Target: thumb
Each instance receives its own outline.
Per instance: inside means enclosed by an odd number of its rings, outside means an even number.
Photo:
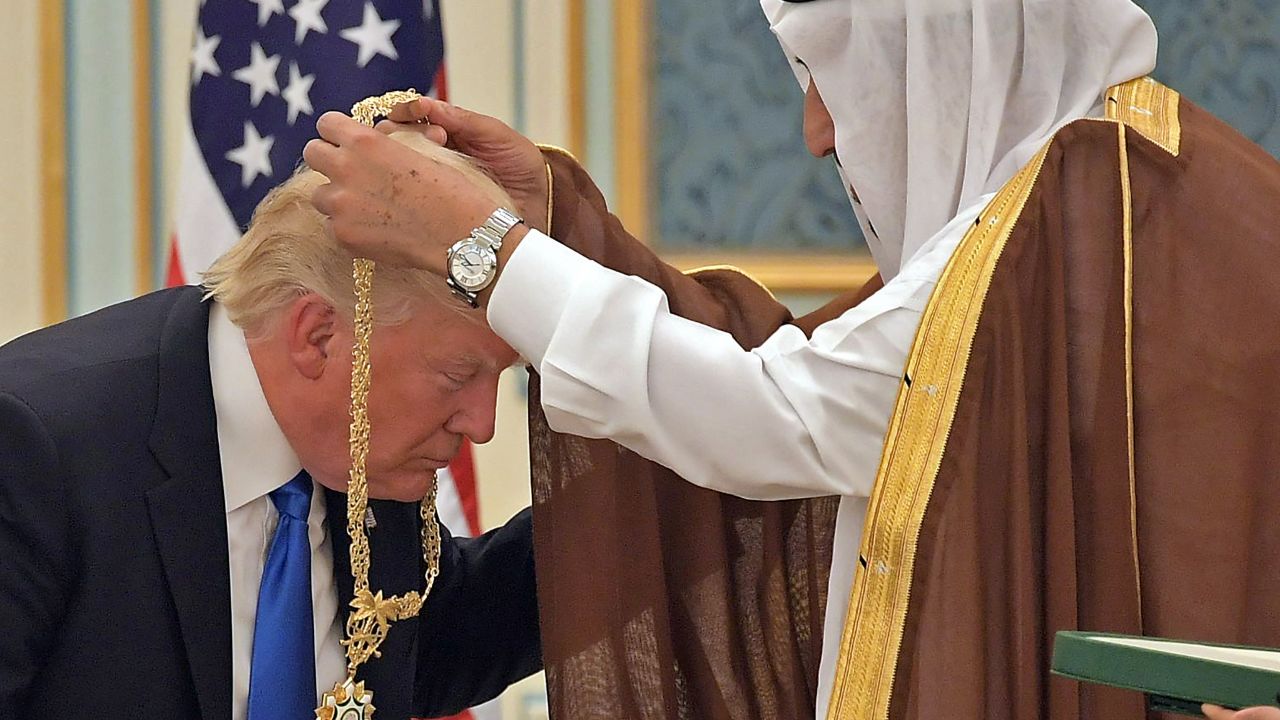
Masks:
[[[444,129],[452,146],[465,153],[487,147],[500,147],[504,141],[508,141],[516,132],[498,119],[438,100],[423,99],[417,102],[423,107],[424,117],[433,125],[437,125]]]
[[[422,123],[411,123],[397,122],[390,120],[381,120],[375,126],[375,130],[387,135],[391,135],[402,132],[409,132],[418,133],[434,144],[444,146],[449,140],[447,132],[441,126]]]
[[[428,116],[435,102],[432,98],[422,97],[395,105],[387,115],[388,120],[398,123],[416,123],[425,120]]]
[[[1273,706],[1267,706],[1263,707],[1254,707],[1245,709],[1238,712],[1235,715],[1236,720],[1274,720],[1280,717],[1280,709]]]

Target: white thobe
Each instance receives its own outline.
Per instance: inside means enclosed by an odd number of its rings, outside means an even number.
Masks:
[[[258,591],[265,561],[280,517],[268,494],[291,480],[301,469],[301,464],[272,415],[251,360],[243,333],[230,321],[225,309],[216,303],[211,307],[208,336],[210,364],[226,510],[230,575],[232,678],[232,720],[246,720],[247,704]],[[315,647],[317,692],[323,692],[345,677],[346,661],[342,647],[337,591],[323,489],[317,483],[313,488],[308,524]]]
[[[758,501],[840,495],[817,702],[818,717],[825,717],[853,581],[865,513],[906,360],[924,308],[949,257],[991,196],[971,206],[924,246],[906,267],[866,301],[817,328],[810,339],[794,326],[783,326],[758,348],[745,352],[729,334],[671,315],[664,292],[645,281],[613,271],[575,253],[537,231],[530,231],[509,259],[492,294],[487,315],[493,328],[542,375],[541,401],[550,426],[557,431],[586,437],[611,439],[709,489]]]

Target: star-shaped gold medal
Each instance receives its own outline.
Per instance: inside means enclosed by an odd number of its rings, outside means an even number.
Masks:
[[[372,693],[366,690],[363,681],[355,682],[349,676],[347,679],[336,684],[332,692],[323,693],[320,707],[315,710],[317,720],[372,720],[375,709],[372,703]]]

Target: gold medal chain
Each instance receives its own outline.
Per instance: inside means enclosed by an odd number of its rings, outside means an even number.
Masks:
[[[369,588],[370,552],[365,522],[368,505],[368,486],[366,470],[370,435],[368,400],[371,378],[370,343],[374,324],[372,294],[375,265],[373,261],[359,258],[352,261],[355,298],[351,393],[351,422],[349,438],[350,464],[347,506],[347,529],[350,540],[350,562],[354,585],[354,593],[342,643],[348,660],[346,679],[324,694],[316,711],[317,720],[355,719],[371,720],[374,710],[371,692],[355,679],[357,669],[370,658],[379,656],[379,649],[393,622],[414,617],[419,613],[438,576],[441,550],[440,531],[436,516],[437,481],[433,478],[420,506],[423,557],[425,568],[425,589],[387,598]],[[362,101],[352,108],[353,118],[371,126],[379,115],[385,117],[395,105],[421,96],[415,90],[395,92]]]
[[[370,432],[368,413],[368,396],[371,378],[370,345],[373,323],[371,296],[374,262],[364,259],[356,259],[353,266],[356,296],[351,400],[352,414],[350,449],[352,464],[348,489],[348,533],[351,539],[350,555],[354,587],[353,613],[348,616],[344,644],[348,658],[348,669],[351,674],[368,659],[376,656],[392,622],[413,617],[419,613],[439,574],[440,532],[435,513],[437,483],[433,479],[420,507],[422,522],[421,535],[425,567],[425,590],[384,598],[381,591],[374,593],[369,586],[370,553],[365,524],[368,499],[368,487],[366,471]]]

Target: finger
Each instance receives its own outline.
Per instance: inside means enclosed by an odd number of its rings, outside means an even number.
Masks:
[[[432,124],[425,126],[423,132],[430,141],[438,145],[443,146],[447,145],[449,141],[449,136],[447,131],[441,126]]]
[[[403,123],[414,123],[429,119],[434,102],[431,98],[424,97],[396,105],[387,116],[392,121]]]
[[[387,135],[391,135],[400,132],[412,132],[421,134],[425,134],[430,126],[424,123],[405,123],[388,120],[383,120],[375,125],[375,130]]]
[[[302,155],[304,162],[312,169],[330,178],[336,173],[341,152],[337,147],[322,139],[311,139],[304,147]]]
[[[334,212],[336,203],[337,189],[330,183],[326,183],[317,187],[312,194],[312,204],[316,210],[326,216],[331,216]],[[325,224],[331,224],[327,219]]]
[[[381,120],[374,129],[387,135],[392,135],[398,132],[412,132],[420,134],[436,145],[445,145],[448,140],[448,133],[441,126],[422,123],[402,123],[389,120]]]
[[[453,144],[463,148],[486,139],[499,139],[507,133],[515,133],[506,124],[494,118],[467,110],[445,102],[435,101],[429,114],[432,125],[442,127],[451,139]]]
[[[357,138],[370,132],[372,129],[339,112],[329,111],[320,116],[316,124],[317,131],[322,138],[332,144],[341,147],[350,143]]]

